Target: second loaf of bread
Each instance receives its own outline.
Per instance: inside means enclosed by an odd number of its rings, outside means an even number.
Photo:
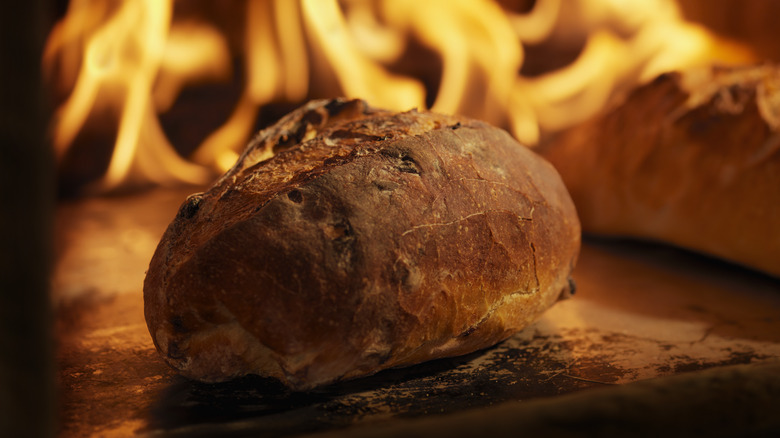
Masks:
[[[574,200],[585,232],[610,236],[624,236],[664,242],[734,262],[780,278],[780,98],[780,66],[764,65],[743,67],[714,67],[665,74],[632,92],[623,103],[607,112],[560,134],[540,151],[560,172]]]

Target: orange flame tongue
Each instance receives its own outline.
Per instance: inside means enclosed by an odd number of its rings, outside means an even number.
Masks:
[[[206,169],[181,159],[170,144],[161,129],[152,100],[152,89],[163,60],[167,44],[172,12],[171,0],[140,0],[122,2],[109,18],[92,35],[87,35],[81,68],[71,94],[57,113],[53,142],[57,154],[60,159],[72,143],[90,114],[96,107],[98,97],[110,99],[111,104],[119,109],[120,118],[113,155],[105,175],[98,185],[98,190],[110,190],[129,178],[134,177],[158,183],[177,181],[205,183],[211,175]],[[56,50],[78,51],[77,41],[84,36],[71,31],[78,25],[67,21],[53,30],[43,61],[51,62]],[[106,6],[90,8],[95,2],[74,2],[69,6],[75,10],[73,17],[87,22],[96,19],[88,14],[90,10],[101,16],[107,10]]]

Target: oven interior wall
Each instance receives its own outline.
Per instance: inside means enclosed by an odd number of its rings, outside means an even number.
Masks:
[[[1,2],[0,7],[0,136],[0,189],[3,195],[0,210],[0,436],[52,436],[54,432],[54,370],[52,357],[51,320],[49,285],[53,215],[53,177],[51,152],[45,137],[47,118],[41,81],[40,62],[44,38],[51,25],[47,1],[31,0],[23,2]]]

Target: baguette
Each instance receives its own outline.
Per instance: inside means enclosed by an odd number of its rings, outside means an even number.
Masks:
[[[563,133],[542,147],[540,153],[553,163],[561,174],[574,200],[585,232],[598,235],[623,236],[664,242],[743,265],[776,276],[780,276],[780,69],[768,65],[748,68],[715,68],[666,74],[634,91],[625,102],[603,115]]]

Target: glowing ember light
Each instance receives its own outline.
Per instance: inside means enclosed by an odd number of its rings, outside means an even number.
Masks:
[[[251,0],[220,5],[245,22],[227,25],[177,15],[176,0],[71,0],[67,15],[54,27],[49,37],[43,61],[53,87],[67,94],[53,121],[53,144],[61,161],[92,117],[107,109],[118,112],[118,128],[111,160],[97,189],[110,190],[130,181],[164,184],[178,182],[204,183],[231,166],[253,132],[261,108],[274,102],[299,103],[309,98],[342,96],[363,98],[376,106],[399,110],[425,106],[426,98],[434,111],[469,115],[509,129],[518,139],[532,146],[543,140],[545,135],[576,124],[597,113],[616,97],[660,73],[718,61],[728,63],[752,62],[750,54],[738,46],[725,44],[705,30],[684,21],[674,0],[537,0],[528,13],[513,12],[490,0]],[[245,74],[240,95],[230,116],[186,158],[179,155],[164,133],[158,116],[172,108],[183,88],[207,81],[230,81],[235,60],[241,61]],[[559,52],[580,53],[570,61],[531,76],[521,74],[531,44],[552,56]]]

